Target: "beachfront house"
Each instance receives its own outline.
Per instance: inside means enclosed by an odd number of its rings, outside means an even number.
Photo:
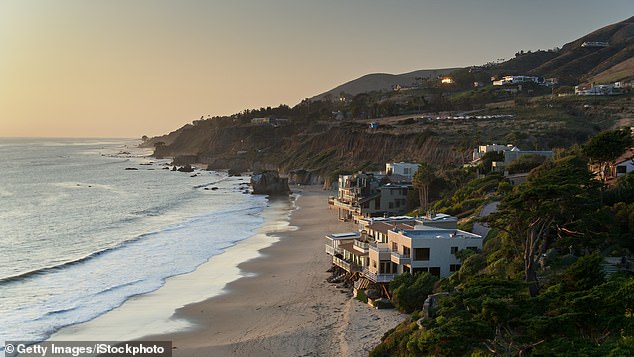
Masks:
[[[453,229],[457,229],[457,219],[456,217],[441,213],[437,214],[431,211],[425,216],[414,217],[408,216],[378,217],[374,218],[363,218],[359,219],[359,229],[361,233],[367,235],[370,241],[381,243],[386,243],[389,230],[397,229],[406,230],[416,229],[416,226],[429,226],[438,228]]]
[[[368,253],[369,266],[363,269],[363,276],[375,283],[387,283],[391,281],[398,275],[405,272],[415,273],[420,272],[428,272],[439,277],[446,277],[459,269],[462,263],[456,256],[457,252],[464,249],[480,250],[482,246],[482,236],[456,229],[448,229],[422,225],[418,225],[413,229],[393,229],[388,231],[387,242],[370,245]]]
[[[368,247],[367,242],[364,242],[360,232],[347,232],[343,233],[330,234],[325,237],[325,247],[326,253],[332,257],[332,264],[344,270],[348,273],[362,272],[363,267],[369,266],[368,253]]]
[[[430,212],[426,217],[411,217],[403,216],[380,218],[363,218],[359,220],[360,233],[354,232],[328,235],[325,242],[326,253],[332,256],[332,264],[350,273],[358,273],[363,277],[375,283],[388,283],[397,275],[407,271],[413,273],[425,271],[440,277],[445,277],[458,270],[461,264],[455,253],[464,249],[478,250],[482,248],[482,236],[456,229],[458,218],[444,214],[434,214]]]
[[[382,180],[386,177],[377,174],[367,173],[359,173],[351,175],[340,175],[338,182],[338,195],[332,199],[332,204],[338,211],[338,219],[345,221],[353,220],[356,222],[359,218],[401,214],[407,211],[407,194],[412,185],[406,184],[383,183]]]

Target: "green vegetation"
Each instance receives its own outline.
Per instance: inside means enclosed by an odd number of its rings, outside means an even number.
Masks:
[[[496,194],[497,190],[503,179],[502,174],[492,174],[485,177],[472,180],[457,190],[450,196],[434,203],[432,209],[438,212],[445,213],[462,217],[467,216],[473,213],[480,207]]]
[[[390,287],[393,293],[392,300],[397,308],[402,311],[410,313],[420,308],[429,294],[433,291],[434,285],[438,279],[434,276],[426,272],[422,272],[413,275],[408,273],[403,273],[390,283]]]
[[[417,323],[407,321],[385,334],[381,344],[372,351],[371,356],[539,356],[544,355],[567,356],[634,356],[634,275],[623,273],[605,274],[604,256],[631,256],[634,251],[634,174],[625,175],[614,187],[607,188],[588,171],[588,159],[580,150],[574,148],[559,153],[557,160],[548,160],[532,170],[525,183],[512,187],[499,176],[493,175],[473,180],[450,196],[436,203],[437,207],[447,209],[461,202],[495,195],[500,202],[497,210],[485,220],[494,228],[486,239],[482,252],[462,251],[458,253],[463,263],[459,271],[449,277],[433,283],[424,275],[412,276],[405,274],[393,282],[395,306],[417,319],[425,297],[431,293],[446,292],[432,318],[424,318]]]

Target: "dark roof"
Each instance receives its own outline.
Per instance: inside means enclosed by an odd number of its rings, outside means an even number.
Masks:
[[[364,253],[364,252],[354,249],[354,243],[348,243],[344,244],[340,244],[339,247],[339,248],[347,251],[357,256],[367,256],[370,254],[367,252]]]

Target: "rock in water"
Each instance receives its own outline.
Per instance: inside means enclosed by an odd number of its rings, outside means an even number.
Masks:
[[[253,190],[253,194],[280,195],[287,195],[290,193],[290,189],[288,185],[288,179],[279,177],[279,173],[276,171],[272,171],[268,170],[255,174],[251,178],[251,185]]]
[[[193,172],[194,170],[195,169],[190,166],[192,165],[187,164],[186,165],[177,169],[177,171],[182,172]]]

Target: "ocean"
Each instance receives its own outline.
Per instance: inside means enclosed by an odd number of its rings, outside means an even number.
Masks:
[[[240,241],[252,236],[263,223],[262,212],[268,202],[265,197],[245,194],[247,177],[228,177],[226,173],[198,170],[192,173],[168,171],[169,160],[157,160],[147,156],[152,152],[137,147],[139,141],[106,139],[0,139],[0,340],[42,341],[63,327],[91,320],[119,306],[131,297],[156,290],[164,284],[166,278],[191,272],[210,258]]]

